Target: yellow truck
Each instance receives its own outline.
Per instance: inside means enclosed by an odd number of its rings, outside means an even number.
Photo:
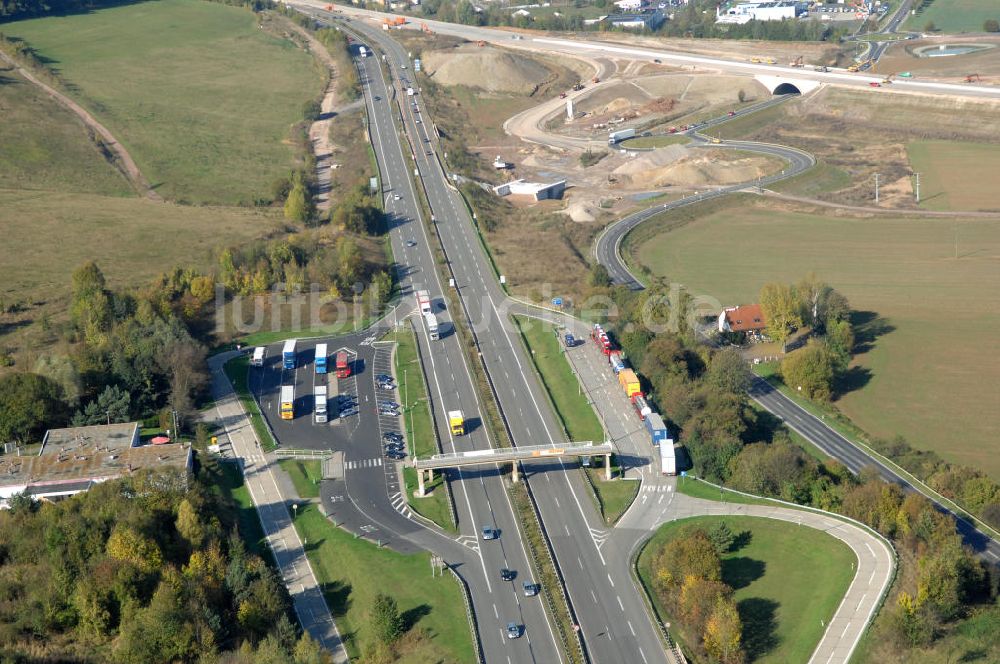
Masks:
[[[280,415],[281,419],[290,420],[294,418],[294,386],[290,385],[281,386],[280,395]]]
[[[618,373],[619,381],[627,396],[631,398],[633,396],[641,393],[639,380],[635,373],[632,369],[624,369]]]
[[[453,436],[459,436],[464,435],[465,431],[464,422],[464,417],[462,411],[458,410],[448,412],[448,417],[450,429]]]

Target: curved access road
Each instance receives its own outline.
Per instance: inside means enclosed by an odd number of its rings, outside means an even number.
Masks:
[[[766,186],[798,175],[815,166],[815,158],[809,153],[792,147],[745,141],[727,141],[717,144],[711,143],[709,138],[701,134],[689,132],[694,143],[688,146],[733,149],[781,158],[789,164],[782,171],[752,182],[739,183],[705,191],[673,201],[642,210],[627,216],[607,228],[597,239],[594,249],[594,255],[598,262],[606,268],[613,283],[625,286],[633,290],[640,290],[645,287],[627,267],[620,253],[621,242],[628,233],[644,222],[663,213],[693,204],[722,197],[728,194],[745,190],[749,187]],[[714,126],[731,118],[727,117],[710,121],[705,125]]]
[[[895,556],[889,544],[864,528],[823,512],[768,505],[750,505],[698,499],[673,491],[671,485],[666,505],[650,502],[656,509],[632,509],[623,518],[615,530],[624,537],[632,535],[632,556],[660,525],[670,521],[699,516],[721,516],[725,515],[769,518],[818,529],[845,543],[857,558],[853,579],[826,628],[810,659],[808,664],[824,664],[848,662],[857,645],[875,614],[895,574]]]

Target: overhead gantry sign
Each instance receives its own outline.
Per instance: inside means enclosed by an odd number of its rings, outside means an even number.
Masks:
[[[591,442],[582,442],[556,446],[552,445],[522,446],[515,448],[507,448],[469,451],[434,455],[425,459],[414,459],[411,464],[418,472],[418,495],[423,497],[425,488],[425,471],[427,475],[426,482],[433,481],[433,470],[439,469],[488,464],[512,463],[512,481],[519,481],[518,462],[534,460],[549,460],[553,458],[572,457],[588,457],[600,455],[605,456],[606,479],[611,480],[611,455],[615,450],[610,442],[595,444]]]

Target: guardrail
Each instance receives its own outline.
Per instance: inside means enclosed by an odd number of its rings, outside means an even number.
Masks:
[[[274,455],[279,457],[302,458],[324,458],[332,456],[333,452],[329,450],[315,450],[301,449],[279,448],[273,451]]]

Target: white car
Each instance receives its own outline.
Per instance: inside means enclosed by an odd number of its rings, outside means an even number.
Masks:
[[[399,201],[401,200],[401,196],[398,194],[394,194],[394,199],[395,201]]]

